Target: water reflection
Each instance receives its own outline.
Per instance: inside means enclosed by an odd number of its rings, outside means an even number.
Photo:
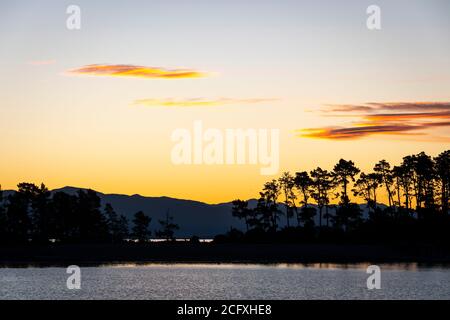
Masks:
[[[371,263],[347,264],[319,263],[315,264],[193,264],[130,263],[82,267],[81,290],[68,290],[66,286],[67,275],[65,267],[52,267],[0,268],[0,299],[450,299],[450,270],[449,266],[425,265],[416,263],[400,264],[380,264],[382,272],[381,290],[368,290],[366,285],[367,277],[366,268]]]
[[[266,268],[285,269],[314,269],[337,270],[345,270],[349,269],[362,270],[366,270],[368,266],[376,264],[380,266],[383,270],[391,270],[414,271],[429,269],[450,269],[450,264],[410,263],[381,263],[381,264],[365,262],[366,263],[294,263],[280,263],[276,264],[270,263],[265,264],[243,263],[153,263],[143,262],[141,263],[129,263],[107,264],[98,265],[103,267],[122,268],[142,267],[153,268],[151,267],[158,268],[164,267],[171,268],[175,267],[180,268],[217,269],[262,269]]]
[[[384,270],[416,271],[430,269],[439,269],[450,270],[450,263],[420,263],[416,262],[406,263],[378,263],[374,262],[354,263],[215,263],[217,262],[210,263],[186,262],[188,263],[174,262],[133,262],[125,263],[121,262],[115,263],[83,263],[78,265],[85,267],[99,267],[122,268],[144,267],[147,268],[160,268],[164,267],[171,268],[187,268],[210,269],[262,269],[267,268],[300,270],[305,269],[332,270],[366,270],[369,265],[378,265]],[[74,263],[15,263],[13,264],[0,264],[0,269],[5,268],[52,268],[65,267]]]

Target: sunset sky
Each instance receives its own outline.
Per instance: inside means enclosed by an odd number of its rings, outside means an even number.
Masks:
[[[205,128],[280,129],[280,174],[284,171],[310,170],[318,166],[329,169],[341,158],[353,160],[362,171],[370,171],[374,164],[383,158],[397,165],[405,155],[424,151],[433,156],[450,147],[450,0],[346,1],[256,1],[252,0],[202,1],[49,1],[32,1],[2,0],[0,4],[0,183],[3,189],[13,189],[20,182],[45,183],[50,189],[69,185],[94,189],[102,192],[185,198],[213,203],[255,197],[265,181],[279,176],[261,176],[259,165],[174,165],[171,160],[171,133],[180,127],[192,130],[194,121],[201,120]],[[81,9],[81,30],[66,29],[66,7],[76,3]],[[381,30],[368,30],[366,8],[374,3],[381,8]]]

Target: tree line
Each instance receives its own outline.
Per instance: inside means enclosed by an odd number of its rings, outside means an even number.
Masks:
[[[382,160],[375,164],[371,172],[362,172],[353,161],[341,159],[330,172],[319,167],[309,172],[303,171],[292,174],[286,171],[278,178],[265,183],[255,206],[250,207],[248,200],[233,200],[232,215],[244,221],[246,226],[245,234],[233,228],[227,235],[218,236],[217,240],[224,241],[264,240],[277,239],[293,241],[300,240],[332,240],[351,239],[369,241],[450,241],[449,197],[450,193],[450,149],[433,158],[423,152],[418,154],[405,156],[399,165],[393,166],[386,160]],[[369,219],[363,219],[361,207],[354,201],[361,198],[366,204]],[[387,204],[380,204],[377,199],[382,191],[387,199]],[[281,217],[285,220],[285,228],[279,227]]]
[[[341,159],[330,171],[319,167],[309,172],[283,173],[279,178],[266,182],[255,205],[251,205],[245,200],[234,200],[231,214],[245,222],[245,232],[232,228],[227,234],[215,236],[216,242],[244,241],[293,242],[303,241],[410,242],[436,242],[450,244],[450,223],[449,206],[450,184],[450,149],[433,158],[423,152],[405,157],[399,165],[392,166],[384,159],[375,164],[371,172],[362,172],[353,161]],[[59,191],[51,193],[44,184],[39,186],[29,183],[19,183],[18,190],[4,197],[0,188],[0,244],[45,243],[52,241],[67,243],[85,243],[90,242],[117,243],[129,240],[144,242],[149,239],[151,218],[141,211],[134,215],[131,226],[127,218],[117,213],[109,203],[102,206],[100,197],[93,190],[80,190],[74,195]],[[174,241],[174,232],[180,228],[167,212],[165,219],[159,220],[160,230],[154,233],[156,237]],[[368,211],[368,219],[363,218],[361,207],[355,202],[362,198]],[[379,200],[381,192],[386,196],[387,204],[381,204]],[[280,226],[282,219],[284,226]]]
[[[109,202],[102,207],[101,200],[94,190],[80,190],[74,195],[59,191],[52,194],[43,183],[39,186],[31,183],[19,183],[17,191],[4,197],[0,188],[0,244],[48,243],[49,241],[67,243],[118,243],[131,240],[145,243],[151,235],[150,224],[152,219],[142,211],[135,212],[130,229],[129,220],[123,215],[117,213]],[[156,236],[168,240],[174,240],[174,233],[179,227],[173,222],[173,218],[167,212],[166,219],[158,221],[161,229],[155,233]]]

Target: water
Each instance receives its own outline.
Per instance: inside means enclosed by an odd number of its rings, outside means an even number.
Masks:
[[[422,267],[415,264],[381,265],[381,290],[368,290],[366,284],[367,278],[366,265],[333,265],[329,264],[311,265],[253,265],[231,264],[149,264],[145,265],[116,265],[81,268],[81,290],[68,290],[66,284],[68,275],[65,268],[56,267],[38,268],[34,267],[22,268],[0,268],[0,299],[6,299],[450,299],[450,270],[448,266]]]

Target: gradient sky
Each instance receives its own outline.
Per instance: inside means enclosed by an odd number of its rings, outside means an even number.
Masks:
[[[329,169],[341,158],[352,159],[363,171],[369,171],[382,157],[396,165],[404,155],[425,151],[433,156],[450,147],[449,109],[450,91],[450,2],[446,0],[362,1],[185,1],[15,1],[1,0],[0,5],[0,183],[3,189],[12,189],[20,182],[46,183],[50,188],[67,186],[88,187],[103,192],[186,198],[213,203],[257,196],[262,185],[269,177],[260,175],[259,166],[174,166],[170,160],[171,134],[177,128],[191,129],[195,120],[202,120],[206,128],[279,128],[281,132],[281,171],[311,170],[317,166]],[[145,66],[145,76],[131,77],[85,74],[79,70],[93,64]],[[381,7],[382,30],[372,32],[366,28],[366,9],[371,3]],[[71,3],[81,7],[81,30],[66,29],[66,9]],[[169,77],[172,71],[186,69],[201,73],[199,77]],[[354,126],[381,128],[376,134],[354,135]],[[411,115],[427,111],[423,101],[437,105],[429,116]],[[414,126],[405,132],[382,132],[387,127]],[[408,113],[412,116],[393,119],[386,114]],[[343,139],[336,139],[336,129],[348,135]],[[320,135],[307,136],[310,129],[319,130]],[[371,103],[379,103],[381,107],[370,111]],[[167,105],[167,101],[181,103],[182,107]],[[185,101],[204,101],[197,105]]]

